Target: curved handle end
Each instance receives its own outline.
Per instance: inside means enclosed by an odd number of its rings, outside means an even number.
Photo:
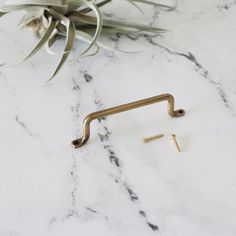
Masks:
[[[77,148],[81,147],[82,146],[87,142],[85,141],[84,141],[81,139],[75,139],[77,140],[73,140],[71,143],[72,147],[76,149]]]
[[[181,117],[185,115],[185,110],[181,109],[177,109],[179,110],[175,110],[174,113],[174,117]]]

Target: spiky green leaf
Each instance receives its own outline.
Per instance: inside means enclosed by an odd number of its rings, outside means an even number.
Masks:
[[[51,18],[53,17],[50,17],[48,26],[44,33],[42,37],[39,41],[35,48],[30,52],[28,56],[27,55],[23,61],[25,61],[31,57],[37,52],[38,52],[41,47],[47,42],[55,28],[57,23]]]
[[[32,21],[36,19],[41,17],[44,13],[44,8],[33,8],[29,10],[28,11],[24,16],[23,16],[18,25],[19,28],[23,28],[24,27]]]
[[[61,68],[69,55],[72,49],[74,40],[75,38],[75,29],[74,24],[70,21],[66,19],[64,19],[66,27],[67,33],[66,38],[66,42],[63,55],[62,56],[59,63],[56,68],[53,74],[49,80],[53,79],[58,72]]]

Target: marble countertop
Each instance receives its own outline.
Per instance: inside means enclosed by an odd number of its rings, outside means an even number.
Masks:
[[[115,35],[104,39],[107,44],[119,49],[141,52],[133,54],[102,51],[94,57],[89,57],[77,60],[76,54],[83,45],[77,45],[74,53],[56,78],[48,83],[44,83],[53,71],[59,58],[48,56],[44,50],[27,63],[18,66],[19,62],[35,43],[37,39],[27,30],[17,30],[16,25],[20,13],[6,16],[0,19],[0,188],[0,236],[94,236],[147,236],[151,235],[172,236],[236,236],[236,149],[235,145],[236,133],[236,0],[179,0],[177,10],[170,12],[161,12],[151,7],[145,7],[145,15],[119,1],[104,11],[124,20],[129,12],[129,18],[168,28],[171,31],[161,36],[152,36],[144,34],[137,36]],[[176,107],[186,109],[186,116],[177,119],[171,118],[166,114],[166,104],[162,103],[131,111],[101,120],[93,122],[91,138],[86,146],[75,150],[70,145],[70,141],[81,136],[83,119],[89,112],[164,93],[172,93],[176,100]],[[145,144],[141,143],[142,138],[160,133],[166,134],[162,139]],[[183,152],[176,153],[169,137],[174,133]]]

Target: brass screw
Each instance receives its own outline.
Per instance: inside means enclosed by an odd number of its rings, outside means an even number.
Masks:
[[[143,142],[146,143],[160,138],[164,136],[163,134],[158,134],[160,135],[150,136],[152,137],[143,138]]]
[[[176,135],[174,134],[172,134],[172,138],[171,138],[176,148],[177,153],[178,152],[181,152],[181,150],[178,144],[176,139]]]

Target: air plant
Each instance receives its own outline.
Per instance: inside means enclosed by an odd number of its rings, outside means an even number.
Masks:
[[[61,38],[65,38],[65,47],[59,63],[50,79],[52,79],[58,72],[66,60],[72,49],[75,39],[80,40],[88,44],[88,47],[79,55],[82,56],[87,55],[95,47],[97,52],[100,47],[108,49],[109,47],[100,42],[99,37],[102,33],[137,33],[142,31],[156,33],[162,33],[166,31],[165,29],[129,22],[125,22],[109,19],[105,19],[102,15],[100,8],[112,2],[114,0],[101,0],[97,3],[96,0],[7,0],[0,10],[0,17],[8,13],[21,10],[27,11],[26,13],[19,22],[19,27],[31,27],[40,37],[39,41],[32,51],[25,57],[24,61],[30,58],[36,53],[45,45],[48,52],[52,54],[56,54],[50,49],[57,39]],[[142,10],[138,4],[147,4],[159,7],[168,10],[172,10],[172,7],[147,0],[125,0],[142,11]]]

